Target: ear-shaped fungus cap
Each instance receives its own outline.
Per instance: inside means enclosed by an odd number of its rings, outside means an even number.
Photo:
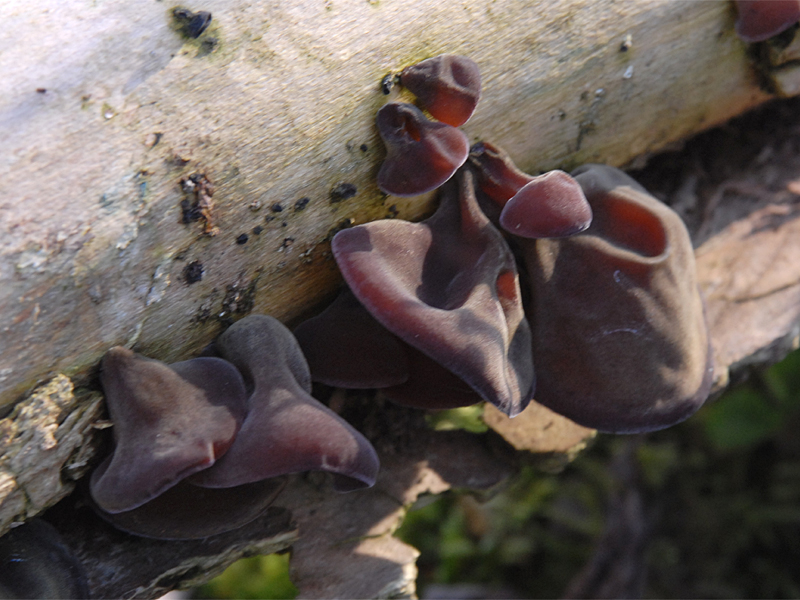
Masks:
[[[452,126],[428,120],[419,109],[411,104],[392,102],[383,106],[378,112],[376,121],[379,133],[387,148],[387,156],[378,173],[377,180],[379,188],[386,193],[398,196],[415,196],[435,189],[447,181],[466,160],[469,152],[469,143],[465,134]]]
[[[405,68],[400,75],[401,84],[415,94],[425,108],[439,121],[457,127],[465,123],[472,115],[480,98],[481,86],[481,78],[478,66],[473,60],[463,56],[447,54],[443,54]]]
[[[252,391],[248,402],[249,412],[234,443],[224,457],[212,467],[194,475],[188,481],[206,487],[231,487],[282,475],[313,470],[322,470],[334,474],[334,487],[342,492],[374,485],[379,467],[378,457],[369,441],[349,424],[310,395],[311,381],[307,363],[297,342],[289,330],[273,317],[250,315],[234,324],[218,338],[215,345],[218,352],[241,371]]]
[[[294,334],[308,362],[312,379],[330,386],[354,389],[383,388],[404,383],[409,377],[408,361],[403,345],[398,339],[375,320],[353,295],[348,288],[344,287],[334,302],[318,315],[302,323],[295,329]]]
[[[344,277],[354,294],[378,321],[405,342],[443,366],[472,387],[479,395],[510,415],[519,413],[532,397],[534,378],[529,342],[530,332],[521,306],[519,284],[514,259],[500,232],[495,229],[477,206],[470,172],[464,172],[443,190],[440,207],[432,217],[418,224],[395,220],[381,220],[341,231],[333,239],[332,250]],[[410,366],[410,386],[417,370],[412,362]],[[392,389],[399,393],[402,385]]]
[[[736,0],[738,16],[735,27],[740,38],[747,42],[760,42],[777,35],[788,29],[800,20],[800,0]]]
[[[91,493],[98,506],[109,514],[131,510],[151,500],[194,472],[207,468],[230,447],[244,418],[246,407],[246,392],[243,378],[233,365],[219,358],[204,357],[168,365],[136,354],[122,347],[114,347],[103,357],[101,379],[114,429],[115,447],[113,452],[91,475]]]
[[[505,205],[499,217],[500,225],[508,232],[520,237],[529,238],[551,238],[571,236],[588,228],[592,220],[592,210],[578,182],[565,172],[558,170],[554,170],[534,178],[520,189]]]
[[[654,198],[623,172],[607,166],[587,165],[572,173],[582,187],[595,215],[592,224],[585,233],[562,239],[542,239],[521,244],[531,281],[532,297],[529,316],[534,324],[533,351],[537,367],[537,401],[582,425],[609,432],[628,433],[662,429],[687,418],[701,406],[709,393],[711,382],[711,353],[702,300],[697,287],[693,249],[687,230],[677,214]]]

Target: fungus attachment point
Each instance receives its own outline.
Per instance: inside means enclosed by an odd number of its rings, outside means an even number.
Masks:
[[[346,286],[333,303],[317,316],[302,323],[295,329],[294,334],[308,362],[312,379],[330,386],[355,389],[383,388],[404,383],[409,377],[408,360],[402,343],[371,316]]]
[[[689,235],[679,216],[624,173],[611,167],[589,164],[573,172],[595,214],[591,225],[584,233],[560,239],[542,239],[521,244],[529,276],[532,294],[529,316],[534,324],[533,353],[537,369],[536,401],[582,425],[609,432],[624,433],[643,432],[664,428],[686,419],[703,404],[711,388],[711,350],[702,301],[696,282],[694,255]]]
[[[475,403],[478,399],[469,388],[508,414],[515,415],[524,408],[532,397],[534,381],[529,329],[523,313],[514,258],[503,238],[480,210],[475,197],[471,172],[463,172],[442,190],[440,207],[434,215],[422,223],[388,220],[376,221],[339,232],[333,239],[332,250],[344,277],[356,297],[381,324],[418,352],[410,355],[409,381],[386,391],[392,399],[411,406],[440,407],[434,393],[416,397],[410,390],[424,390],[423,373],[440,366],[420,367],[422,357],[431,358],[464,382],[447,402],[456,402],[456,406]]]
[[[405,68],[400,75],[400,83],[418,97],[423,106],[438,120],[455,127],[463,125],[472,115],[480,98],[481,86],[481,77],[479,67],[473,60],[463,56],[447,54],[443,54]]]
[[[311,381],[307,363],[295,338],[278,320],[263,315],[251,315],[234,324],[215,341],[215,349],[242,372],[251,391],[248,403],[248,414],[235,441],[226,454],[212,467],[190,477],[188,481],[196,485],[213,488],[227,488],[287,474],[316,470],[326,471],[334,474],[334,486],[339,492],[373,486],[379,467],[378,456],[369,441],[349,424],[310,395]]]
[[[101,379],[114,429],[115,447],[112,454],[91,474],[91,493],[99,508],[110,513],[118,513],[139,507],[178,483],[181,479],[214,463],[231,445],[244,418],[246,409],[246,393],[243,378],[233,365],[219,358],[204,357],[169,365],[138,355],[123,347],[113,347],[103,357]]]
[[[505,205],[499,217],[500,224],[505,230],[514,235],[527,238],[553,238],[571,236],[588,228],[592,220],[592,210],[578,182],[565,172],[558,170],[554,170],[534,178],[520,189]]]
[[[379,171],[377,179],[379,188],[386,193],[398,196],[415,196],[435,189],[447,181],[466,160],[469,152],[469,143],[464,133],[452,126],[428,120],[419,109],[411,104],[392,102],[383,106],[378,112],[376,121],[379,133],[387,148],[387,156]]]
[[[779,34],[796,24],[800,18],[800,0],[736,0],[738,16],[735,27],[740,38],[747,42],[758,42],[766,40]]]

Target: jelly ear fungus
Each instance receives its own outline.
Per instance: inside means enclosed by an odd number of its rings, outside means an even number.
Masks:
[[[537,367],[537,401],[580,424],[607,432],[630,433],[661,429],[688,418],[705,402],[712,382],[711,351],[702,300],[697,285],[693,250],[689,235],[679,216],[621,171],[608,166],[586,165],[573,172],[592,208],[594,218],[590,227],[582,234],[560,239],[540,239],[523,245],[524,260],[530,279],[532,298],[528,313],[533,326],[533,352]]]
[[[471,173],[463,171],[442,189],[440,206],[433,216],[420,223],[391,220],[376,221],[339,232],[332,242],[333,253],[348,285],[363,306],[384,326],[412,348],[408,382],[386,390],[392,399],[408,405],[416,406],[417,391],[424,390],[423,373],[451,372],[477,393],[477,398],[466,389],[457,405],[471,404],[482,398],[491,402],[509,415],[516,415],[526,406],[533,394],[534,378],[529,329],[522,308],[518,278],[513,256],[503,238],[477,206]],[[435,361],[424,368],[426,357]]]

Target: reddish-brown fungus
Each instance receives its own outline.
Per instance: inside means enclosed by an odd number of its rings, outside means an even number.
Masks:
[[[533,324],[533,352],[537,368],[537,401],[585,426],[618,433],[650,431],[667,427],[687,418],[703,404],[709,392],[712,374],[710,344],[705,319],[703,302],[698,291],[692,245],[687,230],[676,213],[657,200],[623,172],[608,166],[586,165],[572,173],[582,187],[595,215],[591,226],[582,234],[560,239],[542,239],[521,244],[533,294],[528,314]]]
[[[480,98],[481,86],[481,79],[479,67],[473,60],[463,56],[444,54],[423,61],[415,65],[407,67],[400,74],[401,84],[415,94],[423,106],[439,121],[457,127],[465,123],[472,115]]]
[[[466,160],[469,150],[469,143],[464,133],[448,124],[429,121],[419,109],[410,104],[393,102],[385,105],[378,112],[376,121],[379,133],[387,148],[387,156],[379,171],[377,179],[379,188],[386,193],[398,196],[414,196],[436,189],[449,179]]]
[[[215,349],[241,371],[251,392],[248,402],[248,414],[234,443],[225,455],[212,467],[193,475],[189,481],[197,485],[216,488],[232,487],[282,475],[313,470],[327,471],[334,475],[334,488],[342,492],[374,485],[379,466],[378,457],[369,441],[349,424],[310,395],[311,381],[307,363],[297,342],[289,330],[272,317],[251,315],[234,324],[215,341]]]
[[[354,294],[379,322],[405,342],[442,365],[465,382],[482,397],[513,416],[525,407],[532,396],[534,379],[530,348],[530,332],[523,313],[514,259],[502,236],[479,209],[475,197],[471,173],[464,171],[443,190],[440,207],[432,217],[419,224],[396,220],[377,221],[338,232],[331,247],[344,277]],[[393,388],[394,398],[402,400],[402,387],[421,389],[414,379],[420,370],[411,365],[409,382]],[[464,385],[465,393],[459,394],[467,404],[471,395]]]
[[[472,146],[469,156],[470,164],[474,167],[479,188],[485,194],[501,209],[523,187],[534,178],[518,169],[506,152],[500,148],[488,142],[479,142]]]
[[[592,210],[579,184],[568,174],[559,170],[554,170],[533,178],[516,193],[505,205],[499,217],[500,225],[508,232],[520,237],[529,238],[550,238],[571,236],[588,228],[592,220]]]
[[[736,0],[738,16],[735,27],[739,37],[748,42],[758,42],[763,41],[779,34],[796,24],[800,19],[800,0]]]
[[[128,511],[144,504],[178,483],[183,478],[209,466],[230,447],[244,418],[246,407],[246,393],[243,378],[233,365],[219,358],[204,357],[169,365],[140,356],[122,347],[114,347],[103,357],[101,379],[112,421],[115,445],[113,452],[91,475],[91,493],[98,506],[109,513]]]
[[[409,377],[408,361],[402,342],[377,322],[345,286],[333,303],[317,316],[302,323],[295,329],[294,334],[308,362],[312,379],[330,386],[355,389],[383,388],[404,383]]]

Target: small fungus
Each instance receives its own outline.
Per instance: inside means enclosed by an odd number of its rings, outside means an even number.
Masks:
[[[194,12],[185,8],[177,7],[173,9],[173,17],[179,25],[181,32],[185,35],[191,38],[197,38],[206,30],[212,19],[212,14],[207,11],[202,11]]]
[[[405,68],[400,75],[400,83],[413,93],[428,112],[438,120],[455,127],[463,125],[472,115],[480,98],[481,86],[481,75],[477,64],[472,60],[464,56],[443,54]]]
[[[243,378],[233,365],[219,358],[203,357],[168,365],[136,354],[122,347],[113,347],[103,357],[101,378],[111,418],[114,423],[114,451],[93,472],[91,478],[91,494],[99,507],[110,514],[133,510],[158,496],[187,476],[210,466],[231,446],[245,416],[246,406],[246,392]]]
[[[215,341],[215,350],[241,371],[250,390],[247,416],[233,444],[225,455],[213,466],[190,477],[188,481],[204,487],[227,488],[287,474],[316,470],[331,472],[334,476],[334,488],[339,491],[348,491],[374,485],[379,466],[378,456],[369,441],[348,423],[310,395],[311,381],[307,363],[295,338],[279,321],[263,315],[250,315],[234,324]]]
[[[499,217],[500,225],[508,232],[520,237],[529,238],[554,238],[574,235],[588,228],[592,220],[591,208],[579,184],[568,174],[559,170],[554,170],[534,178],[520,189],[505,205]]]
[[[458,129],[446,124],[428,120],[419,109],[411,104],[392,102],[381,107],[377,116],[377,128],[387,148],[387,156],[379,171],[377,179],[379,188],[385,193],[400,196],[413,196],[434,190],[448,180],[467,159],[469,151],[469,143],[465,134]]]
[[[511,416],[519,413],[532,398],[534,381],[529,328],[524,316],[514,258],[503,238],[480,210],[475,197],[471,173],[464,171],[442,190],[440,207],[434,215],[420,224],[394,219],[380,220],[339,232],[331,243],[334,256],[350,289],[377,321],[419,353],[410,355],[409,381],[386,391],[391,398],[407,405],[440,408],[434,393],[419,397],[403,391],[426,389],[420,381],[425,372],[451,373],[464,382],[460,405],[475,403],[483,397]],[[424,368],[419,365],[426,356],[433,360]]]
[[[571,237],[525,241],[521,246],[530,281],[532,299],[527,314],[533,325],[533,353],[537,371],[536,401],[580,424],[607,432],[630,433],[662,429],[688,418],[703,404],[710,390],[712,372],[710,345],[702,300],[697,285],[693,250],[689,235],[680,217],[620,170],[600,165],[586,165],[573,172],[595,214],[591,225],[585,232]]]
[[[796,24],[800,19],[800,0],[736,0],[738,16],[735,27],[740,38],[747,42],[758,42],[766,40],[779,34]]]
[[[353,183],[341,182],[332,188],[329,195],[331,203],[337,203],[353,197],[357,194],[357,188]]]
[[[402,343],[372,317],[353,295],[349,288],[344,288],[334,302],[318,315],[300,324],[294,332],[308,362],[313,380],[332,386],[354,389],[383,388],[404,383],[409,377],[408,361]],[[331,349],[345,349],[340,351]]]

